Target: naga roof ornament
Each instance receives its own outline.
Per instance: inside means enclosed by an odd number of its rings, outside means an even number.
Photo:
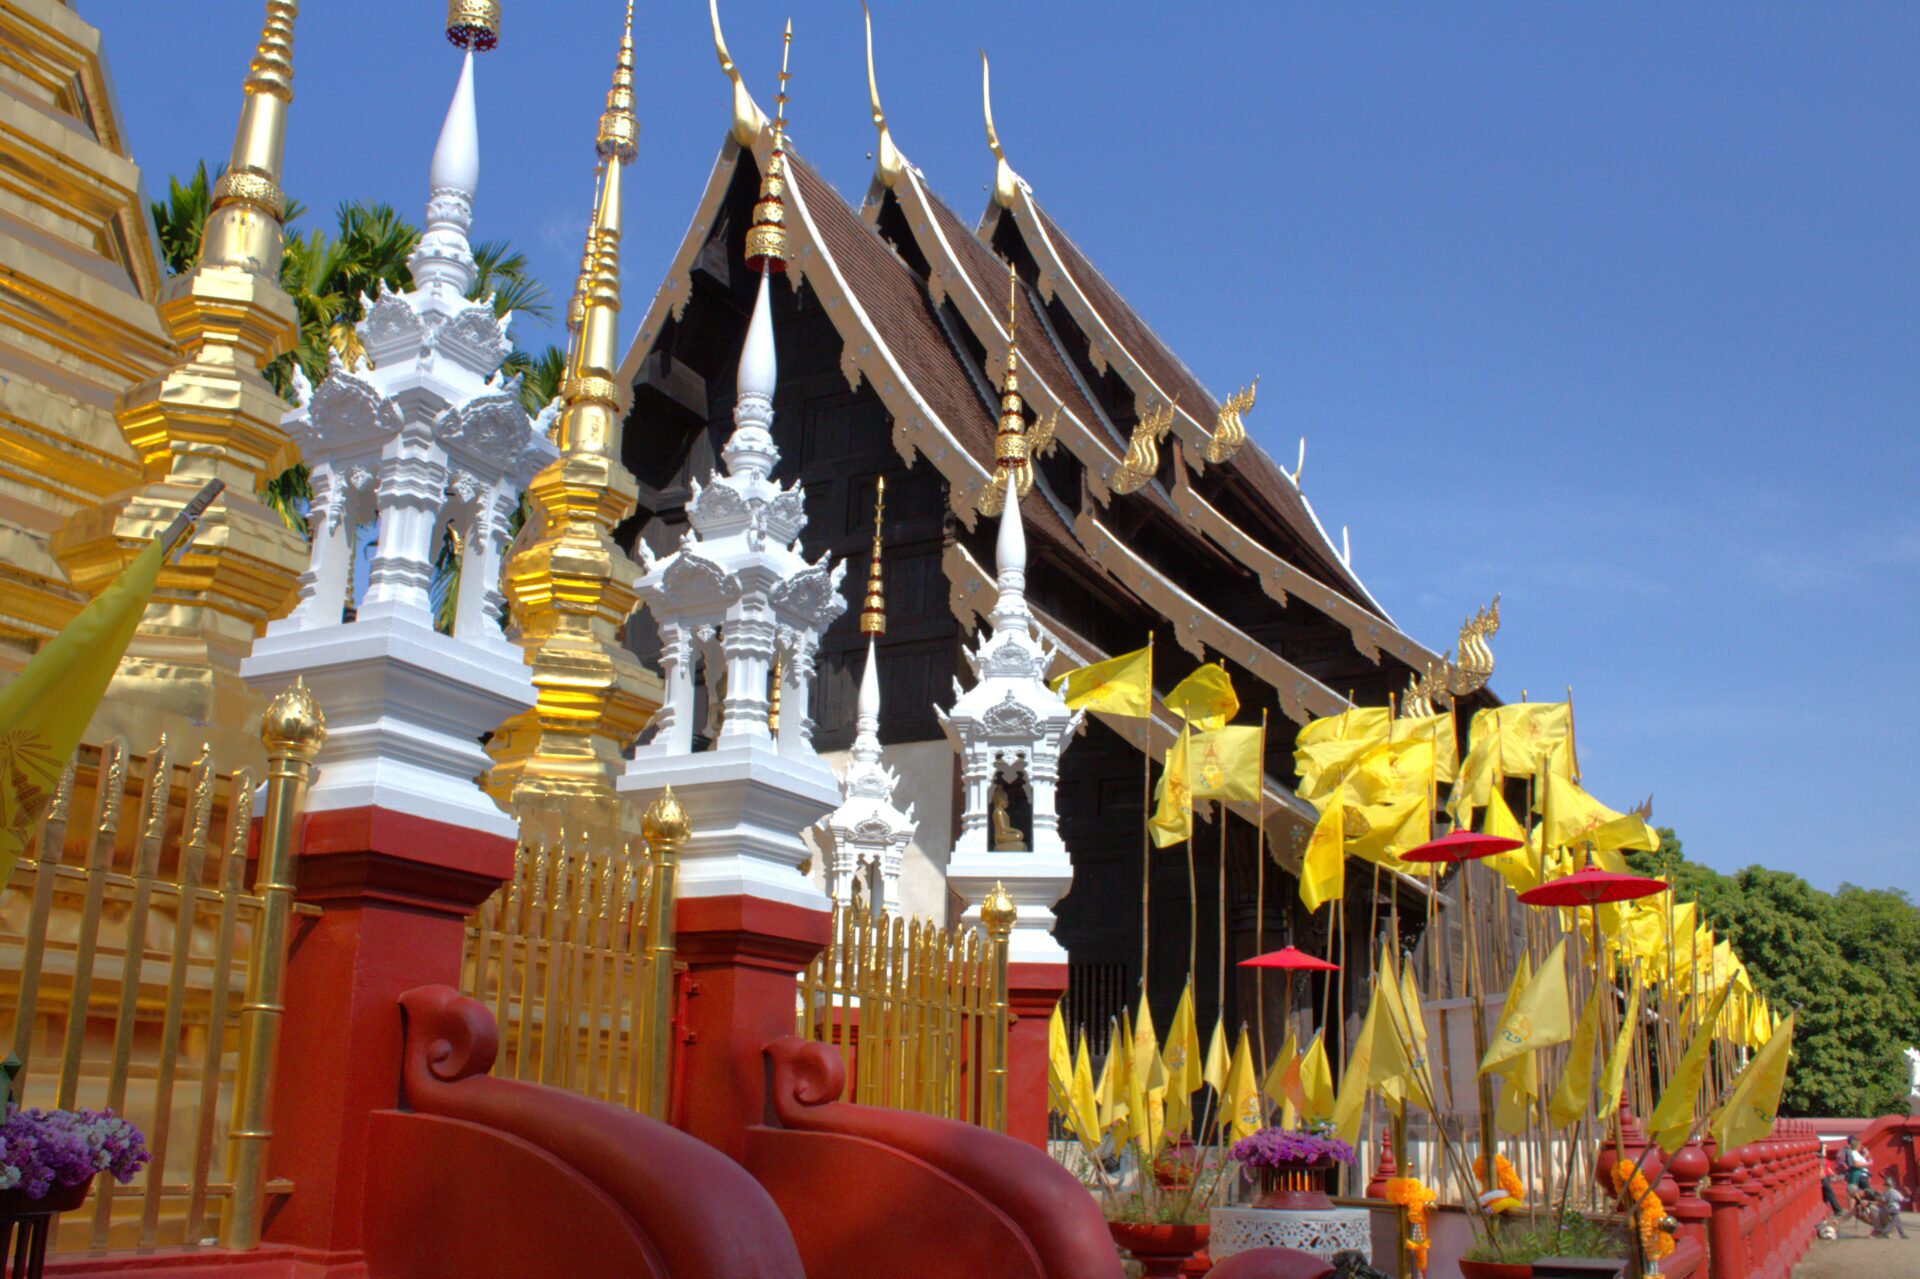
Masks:
[[[1017,268],[1008,264],[1008,345],[1003,382],[1000,416],[995,438],[995,470],[976,504],[981,513],[994,518],[1002,513],[1009,488],[1022,499],[1031,491],[1033,482],[1033,462],[1052,446],[1059,410],[1029,432],[1018,379],[1019,359],[1017,332]]]
[[[1404,718],[1433,714],[1457,697],[1464,697],[1485,687],[1494,671],[1495,660],[1487,639],[1499,631],[1499,597],[1497,593],[1490,603],[1464,622],[1459,632],[1457,661],[1451,651],[1429,663],[1421,674],[1411,678],[1402,697],[1400,714]]]
[[[731,134],[741,147],[751,147],[768,125],[767,118],[754,100],[729,52],[722,30],[718,10],[718,0],[710,0],[710,18],[716,53],[723,73],[728,77],[732,87],[732,113]]]
[[[1208,462],[1217,464],[1229,460],[1245,443],[1248,436],[1241,416],[1253,407],[1257,391],[1258,379],[1257,375],[1250,384],[1223,401],[1216,416],[1214,431],[1203,447],[1203,455]]]
[[[1167,437],[1173,426],[1177,403],[1175,399],[1139,417],[1132,429],[1130,441],[1121,463],[1108,477],[1108,487],[1116,493],[1129,495],[1153,480],[1160,467],[1159,443]]]
[[[788,101],[789,61],[792,39],[792,24],[789,18],[783,36],[783,49],[773,133],[772,153],[761,181],[758,200],[753,211],[753,221],[745,237],[745,255],[748,268],[773,274],[784,273],[791,254],[790,239],[785,223],[784,199],[787,176],[785,153],[785,107]]]

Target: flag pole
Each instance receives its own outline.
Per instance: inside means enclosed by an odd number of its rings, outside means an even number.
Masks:
[[[224,481],[216,478],[208,481],[173,518],[160,535],[164,557],[170,560],[190,537],[199,519],[227,485]]]
[[[1152,798],[1151,771],[1153,708],[1153,651],[1154,635],[1150,629],[1147,648],[1147,707],[1143,730],[1142,910],[1140,990],[1144,997],[1149,989],[1149,964],[1151,852],[1152,846],[1151,834]]]
[[[1262,707],[1261,732],[1258,762],[1258,819],[1256,849],[1256,955],[1264,954],[1264,930],[1265,902],[1264,885],[1267,856],[1264,825],[1265,811],[1265,755],[1267,739],[1268,708]],[[1255,968],[1257,1041],[1260,1059],[1261,1078],[1265,1079],[1268,1063],[1265,1037],[1264,997],[1264,968]]]
[[[1217,1017],[1224,1020],[1226,958],[1227,954],[1226,921],[1227,877],[1227,834],[1228,814],[1225,799],[1215,799],[1215,818],[1219,825],[1219,859],[1217,877]]]

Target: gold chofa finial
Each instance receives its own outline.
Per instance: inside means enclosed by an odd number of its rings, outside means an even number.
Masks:
[[[732,87],[732,115],[731,132],[736,142],[743,147],[752,146],[769,122],[755,102],[730,54],[722,31],[718,10],[718,0],[710,0],[710,17],[716,52],[723,73],[728,77]]]
[[[790,75],[788,68],[792,38],[792,22],[788,19],[783,38],[783,51],[773,130],[773,149],[760,186],[759,199],[753,210],[753,219],[745,238],[745,258],[750,269],[776,274],[785,272],[790,255],[790,242],[785,223],[784,196],[787,174],[784,125]]]
[[[1499,595],[1495,594],[1490,604],[1465,621],[1459,633],[1459,657],[1448,672],[1448,690],[1456,696],[1464,696],[1483,688],[1491,678],[1495,664],[1495,659],[1487,640],[1499,631]]]
[[[634,52],[632,36],[632,0],[628,0],[622,37],[619,46],[612,86],[607,94],[606,106],[599,123],[596,146],[600,156],[625,164],[632,161],[637,153],[639,127],[635,113],[634,74]]]
[[[1120,466],[1109,476],[1108,485],[1113,492],[1124,494],[1133,493],[1153,479],[1160,466],[1158,444],[1168,435],[1174,420],[1177,401],[1163,405],[1139,418],[1133,427],[1129,444]]]
[[[883,635],[886,628],[884,590],[882,571],[882,533],[885,502],[885,476],[876,479],[876,499],[871,560],[866,593],[859,623],[860,633],[864,635]]]
[[[866,3],[862,0],[866,34],[867,73],[872,121],[879,135],[875,153],[875,177],[884,186],[891,189],[906,166],[904,158],[893,142],[880,101],[875,70],[871,14]]]
[[[998,136],[993,117],[990,87],[990,66],[983,48],[980,52],[983,71],[983,108],[988,146],[996,161],[996,172],[994,188],[995,200],[1003,208],[1012,208],[1017,197],[1019,180],[1007,160]]]
[[[211,211],[203,233],[201,261],[203,265],[236,267],[274,280],[278,277],[283,247],[282,219],[286,201],[280,187],[287,111],[293,97],[293,42],[296,0],[268,0],[264,24],[244,85],[244,101],[227,169],[214,186]]]

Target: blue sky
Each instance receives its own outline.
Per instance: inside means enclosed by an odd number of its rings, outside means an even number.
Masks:
[[[1651,793],[1694,857],[1726,871],[1760,861],[1832,888],[1843,880],[1920,892],[1920,839],[1904,808],[1919,792],[1920,468],[1920,8],[1908,6],[1288,5],[893,1],[875,9],[880,85],[897,143],[965,216],[978,215],[992,171],[980,129],[978,46],[994,56],[996,118],[1013,164],[1110,277],[1216,392],[1263,375],[1250,430],[1287,465],[1306,436],[1305,489],[1328,528],[1351,527],[1355,567],[1405,628],[1438,647],[1493,590],[1503,591],[1497,686],[1506,697],[1574,692],[1588,789],[1620,807]],[[286,188],[319,216],[347,196],[385,199],[418,216],[431,148],[457,69],[437,1],[325,0],[300,16]],[[484,168],[475,235],[512,238],[559,297],[569,292],[591,189],[591,135],[620,23],[616,0],[506,0],[503,45],[479,66]],[[150,186],[228,148],[259,3],[77,0],[102,29],[132,144]],[[639,3],[640,149],[626,182],[625,329],[635,328],[701,192],[729,116],[701,0]],[[795,17],[794,132],[800,149],[857,202],[871,172],[861,28],[855,0],[723,0],[728,38],[759,99],[770,108],[783,18]]]

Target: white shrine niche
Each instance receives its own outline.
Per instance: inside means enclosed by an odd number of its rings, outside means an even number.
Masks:
[[[659,631],[663,702],[651,725],[652,738],[637,749],[618,790],[643,806],[669,785],[689,814],[693,832],[683,851],[677,892],[683,897],[747,895],[825,910],[828,901],[798,870],[808,853],[800,834],[838,806],[842,798],[833,771],[814,751],[808,710],[820,636],[847,607],[839,591],[846,567],[823,556],[810,563],[801,552],[800,534],[807,520],[800,486],[783,487],[770,477],[780,457],[771,432],[777,372],[768,276],[762,275],[739,365],[735,429],[721,455],[727,472],[690,485],[689,527],[674,552],[661,557],[642,542],[640,594]],[[695,751],[695,673],[703,662],[720,710],[709,748]],[[778,665],[782,710],[776,730],[769,726],[771,679]]]
[[[900,776],[883,762],[879,735],[880,695],[875,644],[870,640],[856,703],[856,731],[847,766],[840,777],[842,803],[822,824],[832,841],[826,860],[828,893],[843,905],[854,906],[860,899],[855,885],[863,887],[868,908],[886,916],[900,914],[900,874],[903,857],[918,828],[911,802],[904,812],[893,802]]]
[[[963,809],[961,831],[948,865],[948,883],[967,903],[965,922],[978,926],[981,902],[996,881],[1003,884],[1019,910],[1009,949],[1011,962],[1066,964],[1067,953],[1052,936],[1054,906],[1072,885],[1072,864],[1059,833],[1057,803],[1060,758],[1083,717],[1045,683],[1055,651],[1039,642],[1025,598],[1026,547],[1017,494],[1010,481],[996,544],[998,596],[989,618],[992,631],[967,657],[977,681],[963,692],[956,679],[952,711],[936,713],[960,755]],[[1004,814],[996,821],[995,790],[1023,786],[1031,805],[1030,831],[1013,831]]]
[[[479,740],[509,716],[534,704],[533,687],[520,649],[503,634],[500,580],[511,518],[529,481],[557,452],[544,433],[552,410],[534,422],[519,403],[520,381],[497,372],[511,350],[506,320],[495,315],[490,301],[466,298],[478,276],[467,238],[480,163],[470,51],[433,156],[426,231],[409,260],[415,287],[366,300],[356,331],[367,356],[348,367],[337,354],[318,388],[295,375],[299,405],[282,419],[312,473],[311,552],[291,614],[271,624],[241,668],[251,687],[270,694],[303,675],[327,714],[330,732],[307,804],[311,812],[374,805],[510,837],[516,826],[476,784],[491,763]],[[450,530],[460,549],[460,576],[450,635],[436,631],[431,593],[435,558]],[[365,589],[354,599],[355,569],[369,525],[373,532]]]

